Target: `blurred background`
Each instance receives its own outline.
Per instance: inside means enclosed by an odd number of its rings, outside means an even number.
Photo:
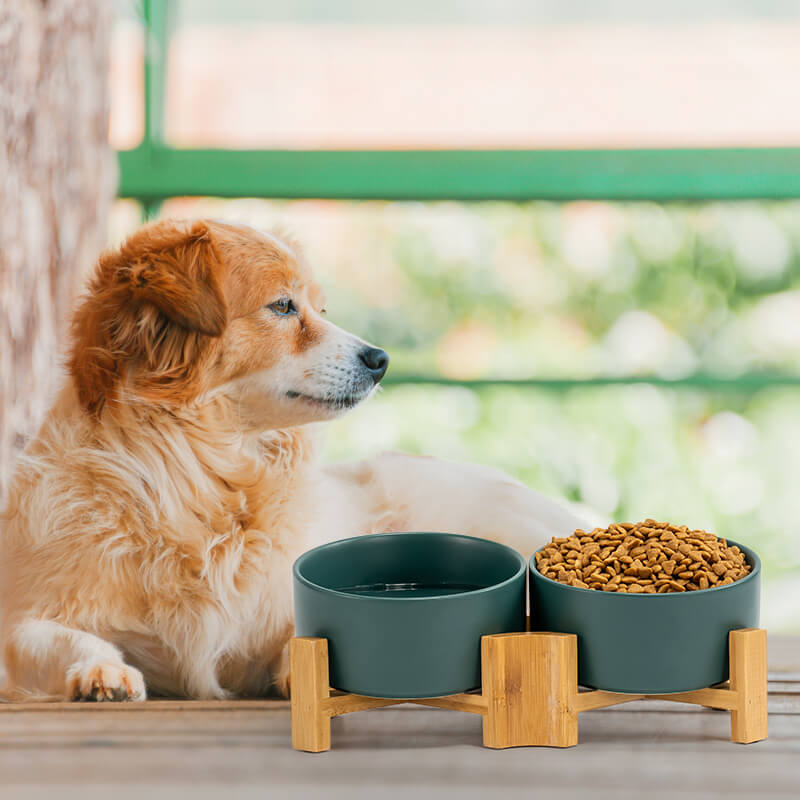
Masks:
[[[637,201],[296,199],[195,197],[169,196],[170,169],[164,165],[161,196],[117,198],[107,215],[106,243],[117,243],[149,216],[207,216],[289,231],[302,241],[328,294],[329,319],[390,351],[392,362],[384,390],[365,406],[329,427],[326,458],[356,458],[390,448],[499,466],[544,493],[592,508],[598,519],[656,517],[700,527],[754,546],[765,562],[763,624],[774,631],[800,631],[800,199],[686,201],[694,192],[658,192],[659,202]],[[667,156],[671,148],[780,148],[800,145],[800,108],[796,85],[800,67],[800,7],[791,0],[675,0],[653,3],[578,0],[304,1],[179,0],[169,3],[168,35],[154,45],[145,24],[156,3],[116,0],[110,31],[108,140],[115,150],[137,152],[156,136],[166,148],[234,151],[355,150],[659,149]],[[121,193],[136,182],[135,161],[122,159]],[[159,93],[158,119],[147,118],[146,93]]]
[[[389,448],[496,465],[554,498],[567,498],[616,519],[663,518],[699,526],[758,548],[766,563],[764,623],[773,630],[800,630],[800,240],[800,202],[415,202],[174,198],[156,212],[167,217],[204,215],[291,230],[304,244],[329,295],[330,319],[389,350],[393,362],[385,390],[370,403],[329,427],[328,457],[352,459]],[[394,148],[636,148],[785,146],[800,142],[796,78],[800,70],[800,10],[795,2],[548,2],[469,0],[438,2],[266,2],[179,0],[165,59],[164,139],[176,148],[351,149]],[[117,149],[136,147],[143,135],[143,31],[137,4],[120,2],[112,38],[110,138]],[[140,209],[120,199],[112,214],[108,240],[115,241],[139,224]]]

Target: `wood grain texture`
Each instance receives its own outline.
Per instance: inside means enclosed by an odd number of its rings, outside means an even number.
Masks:
[[[486,698],[480,694],[459,694],[440,698],[420,699],[409,701],[415,704],[444,709],[460,711],[469,713],[486,714],[488,709],[488,704]]]
[[[707,688],[680,693],[647,695],[637,695],[609,692],[598,690],[579,693],[575,702],[576,710],[580,712],[619,705],[630,702],[641,700],[649,700],[667,702],[678,702],[725,710],[730,710],[738,707],[740,702],[738,694],[728,689],[720,688]]]
[[[708,800],[709,795],[739,800],[795,796],[800,748],[800,694],[769,699],[784,711],[771,715],[769,740],[743,747],[730,743],[729,715],[695,706],[644,701],[581,715],[579,747],[566,749],[528,748],[493,750],[481,747],[481,716],[403,705],[333,719],[330,753],[313,755],[291,749],[290,714],[284,701],[267,701],[263,710],[240,711],[221,702],[219,710],[170,710],[170,704],[140,704],[141,710],[130,714],[122,704],[109,704],[110,712],[93,712],[91,704],[77,704],[78,713],[56,711],[0,715],[0,797],[53,800],[189,798],[193,800],[343,798],[361,800],[457,797],[461,800],[493,798],[590,798],[594,800],[676,800]]]
[[[225,711],[248,712],[260,712],[290,709],[290,701],[277,698],[221,700],[150,699],[143,702],[126,701],[122,702],[82,702],[78,701],[36,702],[0,702],[0,715],[11,715],[15,714],[28,715],[60,713],[74,714],[113,713],[123,715],[150,712],[218,712]]]
[[[575,635],[547,633],[518,633],[482,637],[482,691],[488,705],[483,725],[483,739],[485,747],[500,748],[523,746],[541,746],[568,747],[578,743],[578,718],[574,703],[577,687],[577,641]]]
[[[290,643],[292,742],[294,749],[312,752],[322,752],[330,749],[330,717],[326,705],[330,700],[328,656],[328,639],[308,637],[294,637]]]
[[[800,743],[800,677],[791,677],[800,661],[800,637],[783,637],[781,648],[769,648],[769,673],[774,676],[769,688],[770,738],[741,748],[731,743],[729,715],[698,706],[657,700],[638,701],[581,715],[580,747],[563,750],[549,748],[489,749],[481,747],[479,715],[402,705],[333,720],[334,747],[329,756],[314,757],[292,750],[289,704],[281,699],[229,701],[149,700],[143,703],[0,704],[0,735],[0,797],[37,799],[124,800],[188,797],[198,800],[228,798],[378,798],[457,797],[461,800],[493,798],[591,798],[595,800],[634,800],[645,795],[650,800],[708,800],[710,795],[741,799],[796,796]]]
[[[335,697],[331,697],[323,701],[322,706],[323,712],[331,717],[338,716],[354,712],[395,705],[405,702],[404,700],[376,698],[369,697],[352,694],[345,694]]]
[[[109,46],[113,4],[100,0],[50,0],[46,2],[0,2],[0,238],[0,503],[3,507],[16,455],[39,426],[60,380],[59,358],[68,315],[76,288],[106,242],[106,221],[116,187],[116,161],[107,143]]]
[[[766,631],[762,629],[744,629],[729,632],[730,671],[730,689],[738,696],[738,705],[731,712],[731,740],[740,743],[751,743],[765,739],[768,735],[767,660],[767,642]]]
[[[576,711],[580,712],[619,705],[625,703],[643,699],[647,696],[643,695],[631,695],[595,690],[596,691],[582,692],[577,694],[574,701]]]
[[[740,701],[737,693],[725,688],[706,688],[683,693],[648,695],[647,699],[659,701],[680,702],[698,705],[706,707],[727,710],[731,710],[738,707]]]

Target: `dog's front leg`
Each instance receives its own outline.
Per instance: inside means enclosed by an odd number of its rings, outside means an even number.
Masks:
[[[144,700],[146,696],[144,680],[140,671],[126,664],[120,651],[112,644],[93,634],[70,628],[53,621],[41,620],[28,620],[13,627],[4,645],[4,656],[8,674],[10,694],[31,695],[39,694],[78,700]]]

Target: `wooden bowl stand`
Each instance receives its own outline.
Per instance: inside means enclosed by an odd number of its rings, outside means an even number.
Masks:
[[[658,695],[622,694],[598,690],[578,691],[577,638],[574,634],[531,632],[492,635],[481,637],[482,687],[480,693],[467,693],[428,699],[381,699],[331,691],[329,684],[328,639],[296,636],[290,643],[292,746],[299,751],[318,752],[330,750],[330,718],[357,711],[403,703],[411,703],[483,715],[483,745],[490,748],[525,746],[569,747],[578,744],[578,713],[642,699],[677,701],[731,711],[731,741],[746,744],[767,738],[767,687],[766,630],[753,628],[730,631],[729,638],[730,681],[725,685],[676,694]]]

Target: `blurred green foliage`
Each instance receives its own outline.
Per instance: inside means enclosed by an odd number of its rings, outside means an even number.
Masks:
[[[169,200],[164,215],[220,217],[269,228],[286,227],[301,240],[328,294],[329,319],[390,351],[394,375],[443,375],[453,379],[560,377],[587,379],[585,384],[559,391],[533,388],[397,385],[385,389],[365,406],[329,426],[328,453],[331,458],[361,457],[389,448],[496,465],[547,494],[582,504],[598,516],[637,519],[651,516],[702,527],[754,546],[763,556],[770,589],[765,595],[765,622],[777,629],[800,629],[800,555],[796,530],[800,512],[800,388],[773,386],[753,393],[747,386],[721,391],[639,385],[597,386],[590,381],[597,376],[656,376],[678,380],[699,372],[731,378],[759,372],[800,375],[800,202],[684,205],[576,203],[485,204],[219,200]]]
[[[459,376],[589,376],[607,374],[652,374],[675,378],[700,370],[726,376],[764,369],[798,370],[800,331],[790,318],[800,315],[800,299],[790,291],[800,283],[800,203],[657,206],[653,204],[610,205],[594,203],[477,204],[469,206],[444,203],[423,207],[392,204],[372,214],[358,206],[355,213],[373,234],[357,245],[358,255],[392,272],[386,279],[394,308],[378,304],[354,282],[336,281],[333,307],[340,320],[393,350],[395,362],[416,372],[428,370]],[[443,341],[456,347],[459,331],[466,331],[465,344],[480,342],[491,351],[471,366],[436,361]],[[767,308],[771,323],[760,330],[761,301],[781,295],[782,302]],[[337,270],[337,277],[347,277],[346,261]]]

